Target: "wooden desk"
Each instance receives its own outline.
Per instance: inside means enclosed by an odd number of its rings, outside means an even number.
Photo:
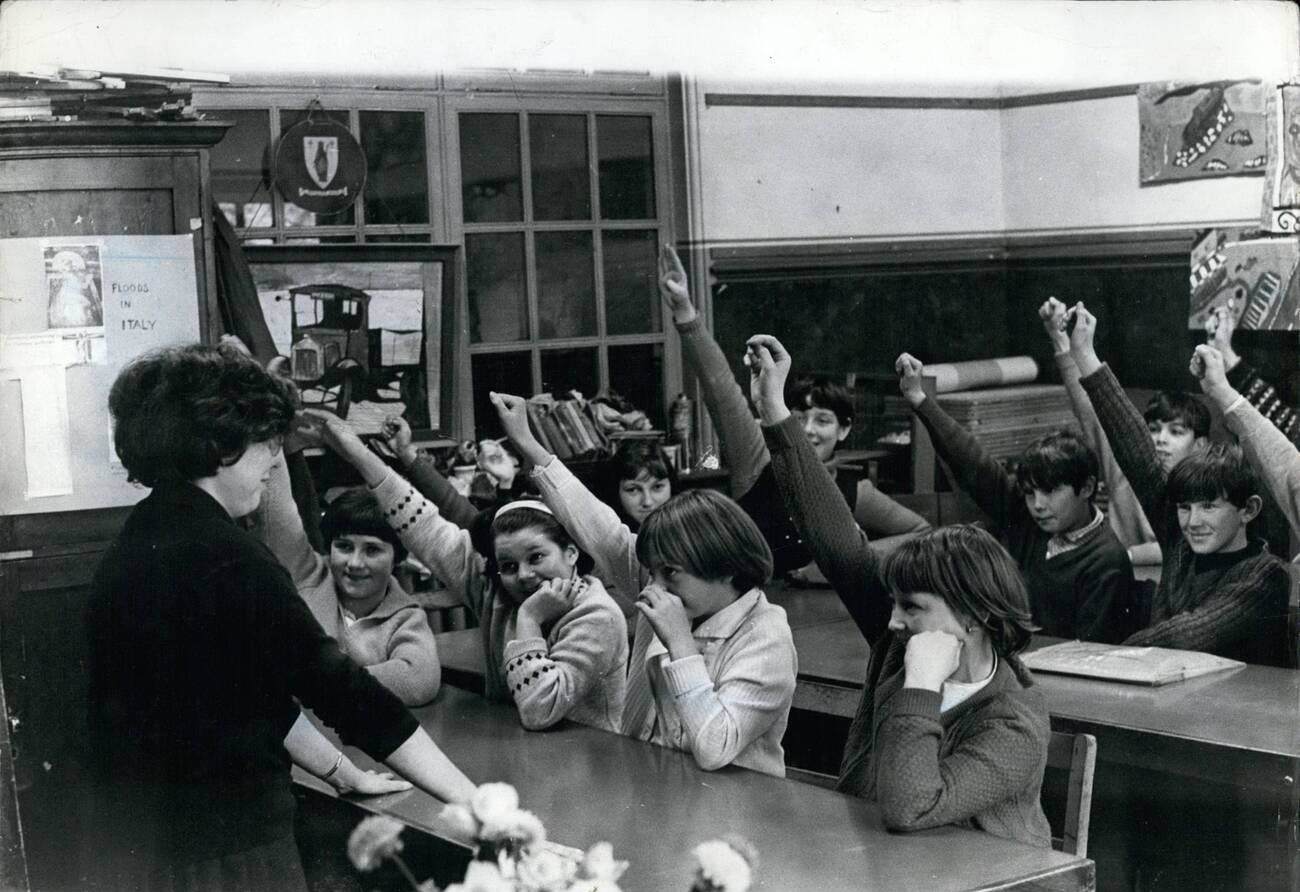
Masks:
[[[950,827],[906,835],[884,832],[876,806],[861,799],[737,768],[705,773],[684,753],[568,723],[547,732],[525,732],[510,705],[491,704],[470,693],[446,687],[434,704],[413,711],[425,729],[463,770],[477,781],[502,780],[517,787],[523,807],[538,813],[555,842],[584,849],[601,840],[612,842],[616,857],[632,862],[619,885],[629,892],[685,889],[689,884],[688,852],[699,842],[728,833],[742,834],[759,848],[761,888],[794,892],[847,888],[888,890],[1051,889],[1093,889],[1093,864],[1088,860],[1018,844],[973,831]],[[438,817],[442,804],[419,791],[365,800],[364,807],[394,815],[406,823],[443,838],[450,836]],[[321,790],[321,782],[297,774],[302,784]],[[358,764],[371,765],[363,754],[351,753]]]

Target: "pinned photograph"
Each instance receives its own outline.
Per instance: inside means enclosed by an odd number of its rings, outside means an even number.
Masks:
[[[48,328],[76,328],[99,327],[103,325],[101,249],[98,245],[56,245],[43,248],[48,299],[47,320]]]

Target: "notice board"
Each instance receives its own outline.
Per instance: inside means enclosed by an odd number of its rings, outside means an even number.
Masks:
[[[200,332],[193,235],[163,235],[0,239],[0,420],[0,515],[93,509],[139,502],[147,490],[130,483],[113,449],[107,394],[119,370],[133,358],[155,347],[198,341]]]

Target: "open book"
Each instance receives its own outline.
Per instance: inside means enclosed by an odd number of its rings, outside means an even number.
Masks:
[[[1200,652],[1156,647],[1137,647],[1078,641],[1068,641],[1034,650],[1022,655],[1023,664],[1036,671],[1075,675],[1153,686],[1158,686],[1220,671],[1245,666],[1243,662]]]

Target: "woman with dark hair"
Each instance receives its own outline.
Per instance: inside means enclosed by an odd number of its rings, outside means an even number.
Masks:
[[[782,495],[797,528],[872,648],[867,678],[842,761],[838,789],[878,801],[888,828],[912,830],[957,823],[1037,846],[1050,846],[1050,831],[1039,801],[1050,733],[1048,709],[1019,658],[1033,631],[1025,586],[1013,559],[990,534],[968,525],[940,529],[904,543],[881,564],[785,403],[783,393],[791,359],[777,339],[761,334],[750,339],[746,362],[751,370],[751,388]]]
[[[88,610],[90,766],[94,783],[84,865],[92,888],[305,889],[305,881],[293,837],[294,801],[288,769],[291,756],[330,781],[345,773],[360,774],[339,752],[332,764],[320,761],[336,751],[300,714],[300,701],[342,736],[442,800],[466,800],[475,788],[426,735],[393,694],[343,654],[317,623],[275,557],[234,521],[256,509],[295,413],[287,387],[234,347],[191,346],[165,348],[136,359],[120,373],[108,396],[117,453],[130,478],[153,491],[134,508],[96,573]]]

